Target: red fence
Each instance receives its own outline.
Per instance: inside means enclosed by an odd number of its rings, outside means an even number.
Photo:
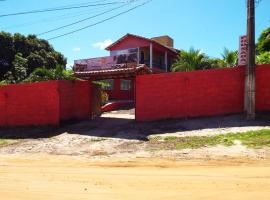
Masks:
[[[148,75],[138,76],[136,82],[136,120],[141,121],[154,120],[170,118],[180,118],[189,117],[210,116],[223,114],[238,113],[243,112],[244,106],[244,86],[245,72],[243,67],[236,68],[232,68],[200,71],[181,73],[171,73]],[[270,65],[257,66],[257,84],[256,107],[258,111],[270,110],[270,102],[265,99],[270,98]]]
[[[57,125],[61,120],[89,118],[90,114],[90,107],[91,103],[90,96],[91,93],[88,81],[77,81],[73,82],[67,81],[49,81],[47,82],[42,82],[30,84],[20,84],[4,86],[0,86],[0,126],[16,126],[39,125]]]

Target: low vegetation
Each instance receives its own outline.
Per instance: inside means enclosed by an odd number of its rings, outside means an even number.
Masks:
[[[238,142],[250,148],[270,147],[270,130],[265,129],[263,130],[251,131],[240,133],[230,133],[225,135],[207,136],[203,136],[181,137],[172,136],[164,137],[159,137],[151,138],[150,141],[151,144],[154,148],[160,145],[160,148],[169,149],[194,149],[209,146],[214,146],[218,145],[231,146]]]
[[[29,75],[30,76],[21,82],[35,82],[53,80],[76,80],[79,79],[74,76],[73,75],[73,71],[69,70],[65,70],[63,66],[59,65],[57,65],[55,69],[37,68]]]
[[[1,139],[0,140],[0,146],[8,144],[7,140]]]
[[[18,79],[19,76],[15,77],[11,76],[5,80],[1,81],[0,80],[0,85],[6,85],[16,83],[30,83],[43,81],[56,80],[80,80],[74,76],[73,75],[73,71],[71,70],[65,70],[63,66],[59,65],[57,65],[55,69],[37,68],[27,77],[20,77],[22,78]]]

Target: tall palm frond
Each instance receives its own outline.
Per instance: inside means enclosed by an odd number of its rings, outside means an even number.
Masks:
[[[225,47],[223,51],[223,54],[221,54],[224,61],[227,67],[232,67],[237,65],[238,59],[238,51],[232,51],[228,49]]]
[[[187,51],[181,51],[175,63],[173,64],[172,69],[172,70],[176,72],[179,71],[186,71],[184,72],[190,71],[202,69],[206,69],[209,64],[208,60],[209,58],[201,51],[197,49],[191,48]]]

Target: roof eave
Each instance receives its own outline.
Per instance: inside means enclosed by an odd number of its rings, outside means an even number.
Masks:
[[[129,36],[141,39],[146,40],[149,42],[154,43],[163,47],[167,49],[176,54],[178,54],[178,50],[172,47],[168,47],[157,42],[151,39],[136,35],[128,33],[113,43],[109,46],[104,49],[110,51],[113,46],[114,46],[123,40],[127,37]]]

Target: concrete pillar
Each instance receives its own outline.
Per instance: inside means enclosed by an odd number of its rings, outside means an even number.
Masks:
[[[137,63],[139,66],[140,62],[140,48],[138,48],[137,57]]]
[[[168,52],[166,50],[165,55],[165,67],[167,73],[168,71]]]
[[[152,70],[153,66],[153,45],[151,42],[150,47],[150,67]]]

